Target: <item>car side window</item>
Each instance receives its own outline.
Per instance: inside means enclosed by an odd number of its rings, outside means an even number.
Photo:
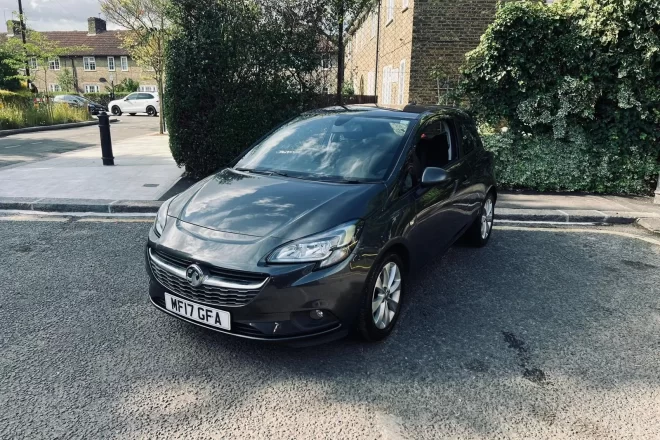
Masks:
[[[126,99],[130,100],[134,100],[138,99],[139,94],[137,93],[132,93],[127,96]]]
[[[154,99],[154,96],[152,94],[146,93],[141,93],[141,99]]]
[[[470,153],[476,149],[480,142],[478,134],[475,125],[468,122],[462,122],[457,124],[458,128],[458,133],[460,140],[461,150],[461,154],[464,156]]]

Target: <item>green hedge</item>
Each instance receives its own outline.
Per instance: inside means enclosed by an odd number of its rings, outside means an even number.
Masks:
[[[274,126],[296,114],[309,105],[314,87],[312,74],[322,62],[318,50],[320,29],[303,27],[293,30],[284,26],[278,10],[264,10],[268,2],[220,0],[205,2],[181,0],[172,4],[170,18],[176,30],[167,47],[164,101],[164,113],[170,134],[170,145],[174,159],[193,177],[203,177],[230,163],[237,155]]]
[[[531,189],[543,191],[579,191],[603,193],[632,194],[643,194],[648,192],[649,188],[654,188],[657,181],[657,167],[655,158],[645,153],[643,148],[631,146],[622,151],[613,151],[611,147],[604,148],[593,142],[587,141],[584,136],[571,139],[558,139],[545,135],[521,134],[508,133],[482,135],[485,148],[494,153],[498,183],[504,188],[515,189]]]
[[[477,48],[467,56],[461,89],[480,121],[496,127],[508,126],[511,135],[492,137],[486,141],[499,155],[498,177],[503,184],[533,189],[574,190],[647,194],[655,187],[660,157],[660,37],[657,19],[660,15],[660,2],[644,0],[560,0],[550,5],[535,1],[507,2],[500,7]],[[522,137],[522,133],[531,133],[531,137]]]

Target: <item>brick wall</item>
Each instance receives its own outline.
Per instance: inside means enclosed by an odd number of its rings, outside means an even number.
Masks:
[[[420,104],[434,104],[438,102],[437,81],[431,77],[431,71],[439,65],[448,75],[453,83],[458,77],[459,69],[465,59],[465,54],[473,49],[478,45],[480,37],[494,18],[497,0],[415,0],[415,7],[413,25],[413,40],[411,58],[409,99]]]
[[[414,12],[414,0],[382,0],[379,9],[377,2],[371,11],[364,15],[351,30],[347,43],[345,71],[345,82],[353,82],[355,93],[365,95],[377,95],[379,104],[383,106],[397,108],[403,107],[408,101],[408,90],[412,41],[412,28]]]

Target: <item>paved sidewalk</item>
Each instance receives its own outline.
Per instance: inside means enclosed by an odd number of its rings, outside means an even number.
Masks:
[[[51,204],[57,201],[64,205],[68,199],[73,204],[85,205],[94,202],[108,205],[120,200],[139,201],[156,201],[178,181],[183,171],[175,164],[168,146],[168,136],[156,135],[146,135],[114,143],[115,166],[102,166],[100,145],[59,155],[58,157],[0,170],[0,201],[5,202],[3,209],[11,209],[6,203],[12,201],[30,205],[29,209],[36,209],[32,204],[47,201]],[[21,209],[18,205],[13,209]]]
[[[620,223],[631,223],[640,218],[660,218],[660,205],[653,204],[653,197],[628,197],[588,194],[548,194],[528,192],[508,192],[502,191],[498,198],[496,213],[498,218],[512,220],[571,222]]]

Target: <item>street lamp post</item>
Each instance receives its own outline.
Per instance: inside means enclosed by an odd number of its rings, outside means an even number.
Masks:
[[[26,27],[24,22],[23,15],[22,1],[18,0],[19,15],[19,19],[21,32],[22,43],[25,51],[26,39]],[[25,72],[27,79],[27,86],[28,90],[31,90],[30,83],[31,85],[30,76],[29,63],[26,55],[25,64]]]

